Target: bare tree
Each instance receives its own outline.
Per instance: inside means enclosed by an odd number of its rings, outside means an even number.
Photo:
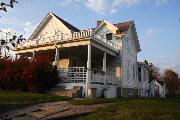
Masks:
[[[27,39],[23,38],[23,35],[21,35],[17,36],[15,32],[11,30],[7,31],[0,31],[0,57],[6,57],[4,58],[12,57],[12,50],[19,44],[24,40],[25,40]]]
[[[15,0],[9,0],[9,3],[5,3],[0,0],[0,11],[8,12],[7,11],[7,9],[5,8],[9,7],[14,8],[14,3],[19,3]]]

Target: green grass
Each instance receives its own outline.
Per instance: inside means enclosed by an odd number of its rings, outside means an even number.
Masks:
[[[109,103],[118,102],[121,100],[119,99],[108,99],[102,98],[99,98],[95,99],[83,99],[75,100],[71,100],[70,103],[76,105],[91,105],[96,104]]]
[[[79,120],[180,120],[180,99],[135,99],[133,100],[121,100],[118,102],[116,102],[104,107],[96,109],[95,111],[90,114],[86,116],[82,116],[76,119]]]
[[[16,104],[27,103],[25,104],[30,103],[38,103],[47,102],[58,101],[69,100],[72,99],[68,97],[54,96],[56,95],[44,94],[39,94],[33,93],[23,92],[7,91],[0,91],[0,105],[7,104]]]

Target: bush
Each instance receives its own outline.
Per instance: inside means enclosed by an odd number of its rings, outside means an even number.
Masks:
[[[39,92],[41,93],[46,92],[50,88],[57,84],[58,78],[57,72],[55,67],[52,64],[48,58],[44,56],[39,56],[32,60],[30,60],[27,58],[21,58],[17,60],[13,61],[12,60],[0,59],[0,88],[3,90],[16,90],[34,92]]]

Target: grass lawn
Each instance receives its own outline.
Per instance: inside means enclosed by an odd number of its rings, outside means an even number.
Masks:
[[[44,102],[59,101],[68,100],[71,98],[67,97],[58,96],[47,94],[38,94],[34,93],[22,92],[6,91],[0,91],[0,104],[10,104],[25,103],[39,103]]]
[[[95,111],[90,114],[86,116],[81,116],[76,119],[79,120],[180,120],[180,99],[176,98],[177,99],[172,99],[168,98],[170,99],[145,99],[119,100],[119,102],[116,101],[118,99],[115,99],[115,102],[108,106],[96,109]],[[79,101],[79,104],[84,104],[89,103],[93,104],[92,100],[91,102],[89,102]],[[93,102],[96,103],[100,100],[95,100],[93,100],[97,102]],[[75,102],[78,103],[78,101]]]
[[[7,91],[0,91],[0,114],[4,112],[5,112],[19,108],[20,108],[34,104],[46,102],[61,101],[65,100],[69,100],[72,99],[68,97],[54,96],[56,95],[44,94],[39,94],[24,92]]]
[[[95,99],[83,99],[75,100],[75,99],[70,101],[71,104],[78,105],[91,105],[96,104],[109,103],[118,102],[122,100],[126,100],[124,99],[108,99],[102,98],[99,98]]]

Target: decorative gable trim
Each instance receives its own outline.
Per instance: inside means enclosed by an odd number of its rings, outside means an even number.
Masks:
[[[43,28],[46,23],[47,25],[47,23],[53,16],[55,18],[63,24],[64,24],[64,26],[68,29],[73,32],[79,32],[80,30],[67,22],[54,14],[50,12],[49,12],[43,20],[38,26],[30,37],[29,39],[34,39],[39,33]]]
[[[30,39],[34,39],[39,32],[43,27],[43,24],[44,26],[47,22],[48,21],[52,18],[52,15],[50,11],[43,20],[37,27],[30,37],[28,38]]]
[[[101,28],[106,25],[110,26],[108,27],[112,29],[112,32],[114,28],[115,29],[115,33],[113,34],[116,34],[116,31],[118,28],[112,24],[107,21],[103,20],[96,28],[94,31],[94,33],[97,33],[100,29]]]

